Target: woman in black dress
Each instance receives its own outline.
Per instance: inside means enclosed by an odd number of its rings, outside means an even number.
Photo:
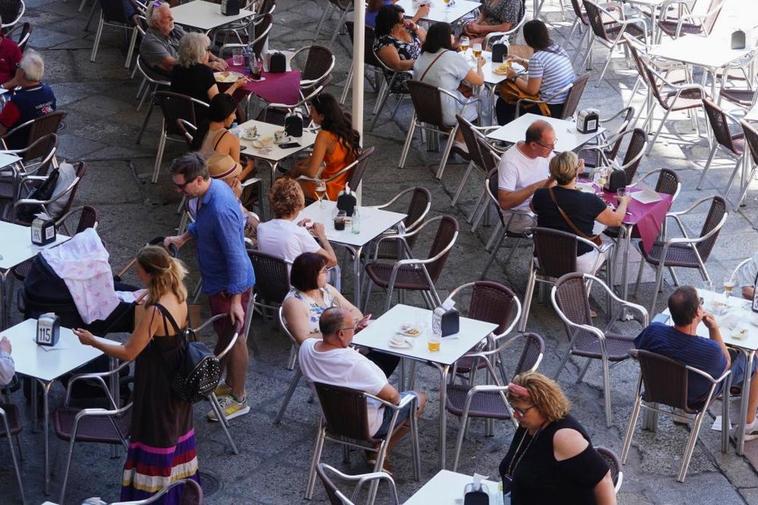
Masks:
[[[510,492],[512,505],[551,505],[560,504],[583,505],[613,505],[617,503],[609,467],[593,447],[589,437],[582,427],[569,413],[569,403],[557,383],[541,374],[533,372],[518,375],[508,387],[507,397],[519,425],[508,452],[499,467],[505,493]]]
[[[124,467],[121,496],[122,501],[141,500],[147,498],[176,481],[189,478],[197,480],[198,466],[192,416],[192,404],[178,399],[171,391],[170,381],[178,367],[180,356],[177,335],[187,324],[187,293],[183,281],[186,271],[182,263],[172,257],[161,247],[147,246],[138,253],[136,270],[138,276],[147,289],[144,304],[138,305],[135,312],[135,330],[124,344],[97,339],[88,330],[78,329],[73,330],[82,344],[93,346],[107,355],[126,361],[135,360],[133,402],[127,459]],[[180,486],[163,496],[159,503],[166,505],[179,504],[183,490]]]

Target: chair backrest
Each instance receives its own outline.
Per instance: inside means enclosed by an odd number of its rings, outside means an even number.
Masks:
[[[624,157],[622,163],[626,177],[627,184],[631,184],[635,176],[642,159],[647,143],[647,134],[642,128],[636,128],[632,131],[630,140]]]
[[[675,171],[665,168],[661,169],[656,183],[655,192],[668,194],[673,196],[677,194],[679,190],[679,185],[680,183],[679,178]]]
[[[157,493],[144,500],[121,502],[114,502],[109,505],[148,505],[152,504],[163,503],[164,496],[170,491],[178,486],[183,486],[183,488],[179,505],[203,505],[204,499],[203,490],[196,480],[189,479],[183,479],[172,483]]]
[[[90,206],[84,206],[81,208],[81,212],[78,224],[74,234],[77,234],[87,229],[95,227],[98,221],[98,214],[95,208]]]
[[[306,61],[301,73],[301,80],[318,80],[322,79],[331,72],[334,64],[334,56],[331,50],[325,47],[318,45],[312,45],[308,50]]]
[[[406,213],[406,217],[403,221],[407,231],[412,226],[420,224],[420,221],[425,217],[429,210],[431,205],[431,194],[429,190],[423,187],[415,187],[412,194]],[[409,238],[409,245],[412,245],[411,239],[415,239],[415,236]]]
[[[729,129],[729,124],[727,114],[717,104],[705,97],[702,102],[716,141],[722,146],[733,153],[738,154],[733,141],[732,135]]]
[[[562,110],[561,119],[566,119],[574,116],[587,84],[590,78],[591,74],[588,72],[577,77],[574,82],[568,94]]]
[[[608,35],[603,14],[598,5],[590,0],[583,0],[583,4],[588,18],[589,24],[595,36],[605,41],[611,41],[611,37]]]
[[[710,35],[714,27],[723,8],[725,0],[711,0],[708,8],[708,12],[702,24],[702,29],[706,35]]]
[[[468,152],[469,159],[481,169],[484,165],[480,145],[478,139],[478,133],[474,130],[474,126],[468,121],[460,115],[456,115],[456,118],[459,125],[459,129],[464,139]]]
[[[555,300],[557,305],[556,309],[560,311],[566,319],[576,324],[581,324],[592,325],[591,313],[585,281],[583,274],[578,272],[563,275],[555,284]],[[564,321],[568,336],[572,335],[575,331]]]
[[[61,111],[56,111],[51,113],[41,116],[31,121],[24,127],[28,132],[27,141],[22,147],[27,147],[32,145],[38,140],[46,135],[53,134],[57,132],[66,113]],[[41,144],[39,150],[35,149],[30,149],[25,152],[23,156],[24,161],[32,160],[45,155],[47,150],[42,146],[47,144]]]
[[[257,14],[261,15],[264,14],[273,14],[276,7],[276,0],[263,0],[258,6]]]
[[[740,123],[742,127],[745,138],[745,142],[749,150],[754,163],[758,164],[758,131],[749,123],[741,119]]]
[[[458,235],[459,227],[458,221],[454,217],[447,215],[443,215],[440,220],[439,225],[427,257],[430,258],[435,257],[456,241]],[[436,283],[443,269],[452,246],[448,251],[442,255],[435,261],[426,265],[427,270],[432,281]]]
[[[497,153],[492,145],[491,146],[483,135],[478,135],[477,138],[479,143],[482,162],[483,164],[482,168],[486,173],[490,173],[492,169],[497,169],[501,155]]]
[[[489,171],[485,185],[487,195],[497,212],[502,226],[507,230],[503,209],[500,206],[498,197],[499,183],[499,176],[497,168],[494,168]]]
[[[368,26],[365,26],[364,37],[364,63],[372,66],[382,68],[381,64],[378,62],[373,47],[375,39],[375,33],[374,29]],[[354,40],[354,21],[346,21],[345,24],[350,40]]]
[[[281,258],[266,254],[256,250],[248,249],[248,254],[253,266],[255,274],[256,282],[255,290],[258,298],[271,303],[281,304],[289,291],[289,270],[287,262]]]
[[[539,364],[545,352],[545,345],[544,340],[539,334],[531,332],[527,332],[514,337],[525,340],[521,354],[514,370],[514,377],[519,374],[535,369]]]
[[[26,6],[23,0],[7,0],[0,2],[0,21],[2,21],[2,28],[5,29],[15,26],[24,15]]]
[[[582,8],[580,4],[580,0],[570,0],[571,5],[574,13],[577,18],[581,23],[585,24],[585,13]]]
[[[498,325],[493,333],[498,334],[503,332],[511,321],[514,305],[515,293],[508,287],[498,282],[485,280],[474,281],[467,313],[467,317],[478,320],[492,323]]]
[[[124,8],[124,4],[122,1],[100,0],[99,3],[102,10],[102,15],[104,20],[109,23],[114,23],[131,24],[131,20],[127,19]]]
[[[166,91],[156,91],[155,96],[156,102],[160,107],[165,119],[165,126],[167,133],[177,135],[183,135],[178,128],[178,120],[183,119],[195,126],[197,123],[195,111],[195,104],[200,104],[187,95]]]
[[[177,127],[179,131],[186,141],[189,148],[192,149],[193,147],[194,136],[197,131],[197,127],[188,121],[184,119],[177,119]]]
[[[623,136],[633,124],[635,109],[631,106],[624,109],[617,114],[623,113],[623,118],[615,134],[618,140],[612,145],[607,155],[608,159],[612,160],[616,158],[620,149],[624,137]]]
[[[634,349],[630,351],[630,355],[639,362],[644,391],[643,397],[646,402],[663,404],[676,408],[687,409],[688,375],[688,370],[684,364],[662,355],[641,349]]]
[[[37,139],[26,148],[20,154],[23,161],[28,162],[39,159],[40,163],[34,171],[34,175],[46,175],[54,159],[57,148],[58,138],[57,134],[50,133]]]
[[[351,503],[337,487],[335,484],[327,474],[324,468],[331,468],[323,463],[319,463],[316,468],[317,474],[323,485],[330,503],[333,505],[346,505]]]
[[[549,277],[558,278],[568,273],[576,272],[577,239],[575,235],[565,232],[548,228],[535,227],[533,232],[534,250],[535,255],[539,263],[539,271],[544,275]]]
[[[408,87],[414,107],[415,112],[418,121],[442,128],[444,124],[440,92],[436,86],[418,81],[414,80],[407,80],[406,83]]]
[[[255,22],[255,37],[252,43],[252,49],[255,54],[260,57],[270,33],[273,23],[273,16],[269,13],[262,15],[260,19]]]
[[[367,441],[371,439],[368,429],[368,419],[365,392],[349,388],[315,382],[313,384],[317,393],[326,425],[327,432],[334,436],[363,441]]]
[[[62,195],[59,197],[65,199],[65,203],[58,216],[62,216],[69,212],[72,206],[82,179],[86,173],[87,169],[86,163],[82,161],[75,163],[75,170],[76,178],[72,188],[69,192],[67,196]]]
[[[727,212],[727,208],[725,200],[719,196],[713,196],[711,204],[708,213],[704,222],[700,233],[700,237],[704,236],[722,224],[722,221]],[[707,260],[720,233],[720,229],[707,239],[697,244],[696,247],[700,255],[703,262]]]
[[[17,25],[6,35],[11,36],[17,32],[18,32],[16,39],[17,44],[21,51],[24,51],[29,41],[32,31],[32,27],[29,22],[25,22],[20,25]]]
[[[372,146],[363,149],[358,156],[356,160],[355,165],[349,173],[347,180],[347,184],[349,184],[350,188],[354,190],[357,189],[365,174],[368,164],[369,157],[373,154],[376,148]]]
[[[623,473],[621,463],[617,455],[610,449],[603,447],[595,447],[596,451],[606,463],[609,467],[615,491],[618,493],[621,483],[623,480]]]

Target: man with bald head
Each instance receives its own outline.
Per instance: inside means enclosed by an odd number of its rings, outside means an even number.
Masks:
[[[427,398],[426,394],[413,391],[400,393],[388,381],[386,376],[377,365],[350,346],[355,332],[356,322],[348,310],[333,306],[323,312],[318,321],[323,340],[312,338],[306,339],[301,345],[299,353],[299,365],[303,374],[309,381],[345,387],[363,391],[396,405],[407,395],[415,395],[417,399],[416,417],[420,416],[426,403]],[[375,438],[384,438],[387,434],[393,412],[375,400],[367,398],[367,406],[369,434]],[[396,426],[402,426],[410,416],[412,403],[401,409],[396,422]],[[389,442],[388,452],[407,431],[407,428],[395,431]]]
[[[498,165],[498,202],[503,210],[513,212],[506,212],[506,221],[508,225],[508,231],[514,233],[522,233],[529,228],[536,226],[536,218],[529,207],[533,195],[537,189],[555,184],[549,176],[549,161],[554,155],[556,136],[555,132],[551,125],[543,120],[536,120],[527,128],[524,141],[516,143],[503,154]]]

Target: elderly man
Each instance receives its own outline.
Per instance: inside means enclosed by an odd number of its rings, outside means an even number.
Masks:
[[[205,159],[195,152],[178,157],[171,165],[172,180],[176,188],[188,198],[197,198],[199,203],[194,223],[190,224],[187,232],[180,236],[167,237],[164,242],[167,247],[172,244],[180,247],[191,239],[195,239],[197,258],[202,280],[203,292],[208,296],[211,315],[229,314],[229,318],[224,318],[213,325],[218,335],[217,353],[225,348],[233,332],[232,323],[244,324],[246,310],[255,280],[254,271],[245,247],[244,236],[245,219],[241,212],[239,202],[230,187],[223,180],[211,179]],[[246,340],[247,330],[243,327],[235,345],[225,360],[226,372],[226,382],[219,385],[216,392],[227,420],[249,413],[250,409],[246,401],[245,382],[249,358]],[[212,410],[207,417],[212,421],[218,421]]]
[[[758,376],[755,361],[752,370],[746,371],[746,359],[744,353],[739,353],[733,362],[729,352],[723,341],[719,327],[714,316],[704,310],[697,292],[693,286],[683,286],[676,289],[668,299],[668,306],[674,326],[669,326],[659,322],[654,322],[640,333],[633,342],[637,348],[657,353],[701,370],[716,378],[720,377],[731,365],[732,384],[740,386],[748,374],[751,386],[745,428],[745,440],[758,439],[758,422],[756,422],[756,408],[758,408]],[[688,404],[695,405],[706,399],[710,385],[708,381],[700,375],[690,372],[688,379]],[[701,321],[708,328],[709,338],[703,338],[697,335],[697,328]]]
[[[7,337],[0,337],[0,388],[10,383],[15,373],[15,366],[13,358],[11,356],[12,350],[12,346]]]
[[[56,110],[56,98],[50,86],[41,82],[44,75],[44,61],[39,53],[28,48],[22,57],[15,74],[14,78],[2,85],[6,89],[13,90],[8,100],[0,113],[0,135],[4,135],[8,131],[19,125],[50,113]],[[20,149],[26,147],[28,132],[25,127],[23,130],[15,133],[5,140],[8,149]]]
[[[179,43],[185,32],[180,26],[175,26],[169,3],[150,2],[147,12],[148,29],[140,45],[140,55],[150,68],[168,76],[176,63]],[[210,54],[209,66],[215,70],[220,71],[225,70],[227,66],[226,61]]]
[[[536,219],[529,206],[533,195],[539,188],[548,187],[555,183],[549,176],[549,161],[554,155],[556,136],[555,132],[550,124],[543,120],[537,120],[527,128],[524,141],[516,143],[503,154],[498,165],[498,203],[503,210],[510,211],[508,218],[508,231],[514,233],[522,233],[529,228],[536,226]]]
[[[305,377],[310,381],[351,388],[367,392],[395,405],[399,404],[402,396],[415,395],[417,399],[417,418],[421,415],[427,400],[426,394],[413,391],[399,393],[388,381],[386,376],[378,366],[356,350],[350,347],[355,331],[356,323],[348,310],[336,307],[324,311],[318,321],[323,340],[312,338],[306,339],[301,345],[299,353],[299,365]],[[375,438],[381,438],[387,435],[393,412],[374,400],[367,398],[368,425],[369,433]],[[389,439],[388,453],[407,431],[406,425]],[[410,404],[399,412],[396,425],[399,426],[411,416]],[[373,453],[366,452],[369,459]]]

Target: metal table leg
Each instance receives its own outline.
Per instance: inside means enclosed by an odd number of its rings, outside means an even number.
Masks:
[[[744,449],[744,436],[745,420],[747,415],[748,403],[750,392],[750,373],[755,355],[755,351],[748,351],[742,350],[743,353],[746,353],[747,362],[745,370],[745,376],[742,387],[742,396],[740,404],[740,417],[737,424],[737,432],[736,453],[739,455],[743,455]],[[729,391],[724,391],[724,395],[725,401],[728,401],[729,395]]]
[[[43,388],[43,425],[44,447],[44,478],[45,476],[44,491],[45,495],[49,495],[50,474],[49,455],[49,420],[48,397],[53,382],[47,382],[37,379]]]
[[[353,260],[353,268],[354,290],[354,305],[360,309],[361,305],[361,288],[362,284],[361,279],[361,256],[363,247],[361,246],[353,250],[354,259]]]
[[[431,363],[440,371],[440,393],[439,391],[440,403],[439,419],[440,427],[440,443],[439,447],[440,469],[445,469],[446,461],[446,388],[447,378],[450,367],[449,365],[441,365],[437,363]]]
[[[6,280],[10,270],[0,271],[0,330],[7,328],[9,319],[9,308],[7,307],[8,303],[8,297],[6,292],[7,284]]]

